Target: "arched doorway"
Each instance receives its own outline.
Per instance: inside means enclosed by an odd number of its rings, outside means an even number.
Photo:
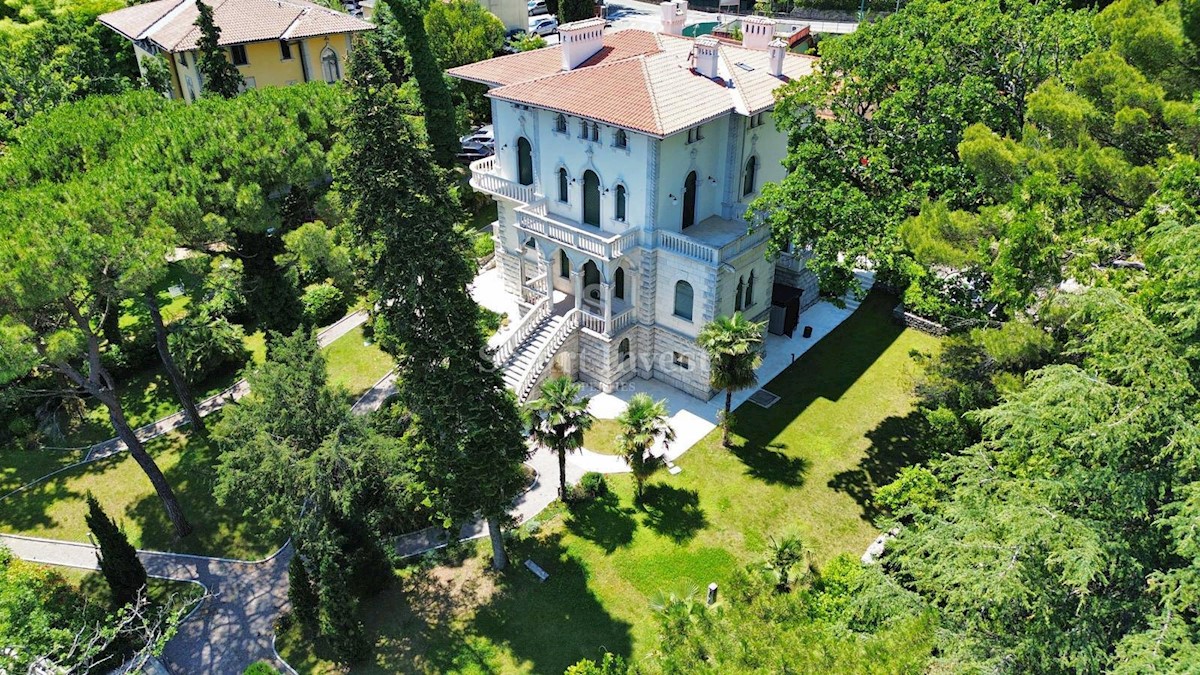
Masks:
[[[624,300],[625,298],[625,273],[623,267],[618,267],[614,275],[614,298]]]
[[[598,176],[593,171],[589,170],[584,173],[583,180],[583,222],[588,225],[599,227],[600,223],[600,192]]]
[[[695,171],[689,173],[685,181],[683,201],[682,227],[685,228],[694,224],[695,220],[697,181],[697,176]]]
[[[531,146],[528,140],[522,137],[517,140],[518,168],[518,179],[520,184],[527,186],[533,184],[533,172],[531,150]]]

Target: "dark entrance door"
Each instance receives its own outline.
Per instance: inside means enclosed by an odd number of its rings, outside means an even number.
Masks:
[[[583,179],[583,220],[585,224],[596,226],[600,226],[600,203],[599,182],[598,177],[593,171],[589,170],[585,172]]]
[[[697,176],[694,171],[689,173],[685,181],[683,201],[682,227],[685,228],[695,224],[696,193],[697,189]]]
[[[533,184],[533,172],[531,152],[531,146],[528,140],[522,137],[518,139],[517,145],[519,178],[519,184],[527,186]]]

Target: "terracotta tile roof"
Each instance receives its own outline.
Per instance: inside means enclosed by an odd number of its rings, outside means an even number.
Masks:
[[[555,47],[502,57],[450,70],[451,75],[495,85],[488,95],[496,99],[531,105],[663,137],[732,112],[748,116],[774,106],[774,91],[788,81],[812,74],[818,59],[791,54],[784,58],[783,78],[769,75],[769,53],[727,44],[719,45],[718,77],[708,78],[693,71],[690,57],[694,40],[636,30],[626,30],[604,36],[605,49],[574,70],[562,71],[561,55]],[[645,49],[652,41],[657,49]]]
[[[369,22],[303,0],[204,0],[213,7],[214,21],[221,30],[220,44],[226,46],[261,41],[304,38],[324,35],[371,30],[375,27]],[[200,35],[198,28],[194,25],[199,13],[193,0],[159,0],[145,5],[137,5],[102,15],[99,20],[130,39],[149,39],[167,52],[191,51],[197,47]]]
[[[453,77],[498,86],[510,85],[560,73],[562,69],[561,46],[557,46],[502,56],[454,68],[448,71]],[[589,67],[642,55],[660,52],[661,48],[657,34],[634,29],[604,34],[602,49],[583,63],[580,68]]]

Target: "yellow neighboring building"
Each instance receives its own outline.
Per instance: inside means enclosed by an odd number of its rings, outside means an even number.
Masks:
[[[374,29],[370,22],[303,0],[205,0],[213,8],[214,22],[221,29],[220,45],[226,48],[228,57],[239,69],[247,87],[283,86],[315,80],[334,82],[343,79],[353,34]],[[204,83],[198,68],[200,31],[195,25],[198,12],[195,0],[156,0],[101,15],[98,20],[131,41],[140,65],[143,59],[162,54],[166,56],[171,73],[172,97],[192,101],[202,94]]]

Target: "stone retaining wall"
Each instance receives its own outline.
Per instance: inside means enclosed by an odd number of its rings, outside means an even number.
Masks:
[[[898,323],[923,332],[940,337],[948,335],[950,331],[946,326],[906,311],[902,303],[896,306],[892,313],[894,320]]]

